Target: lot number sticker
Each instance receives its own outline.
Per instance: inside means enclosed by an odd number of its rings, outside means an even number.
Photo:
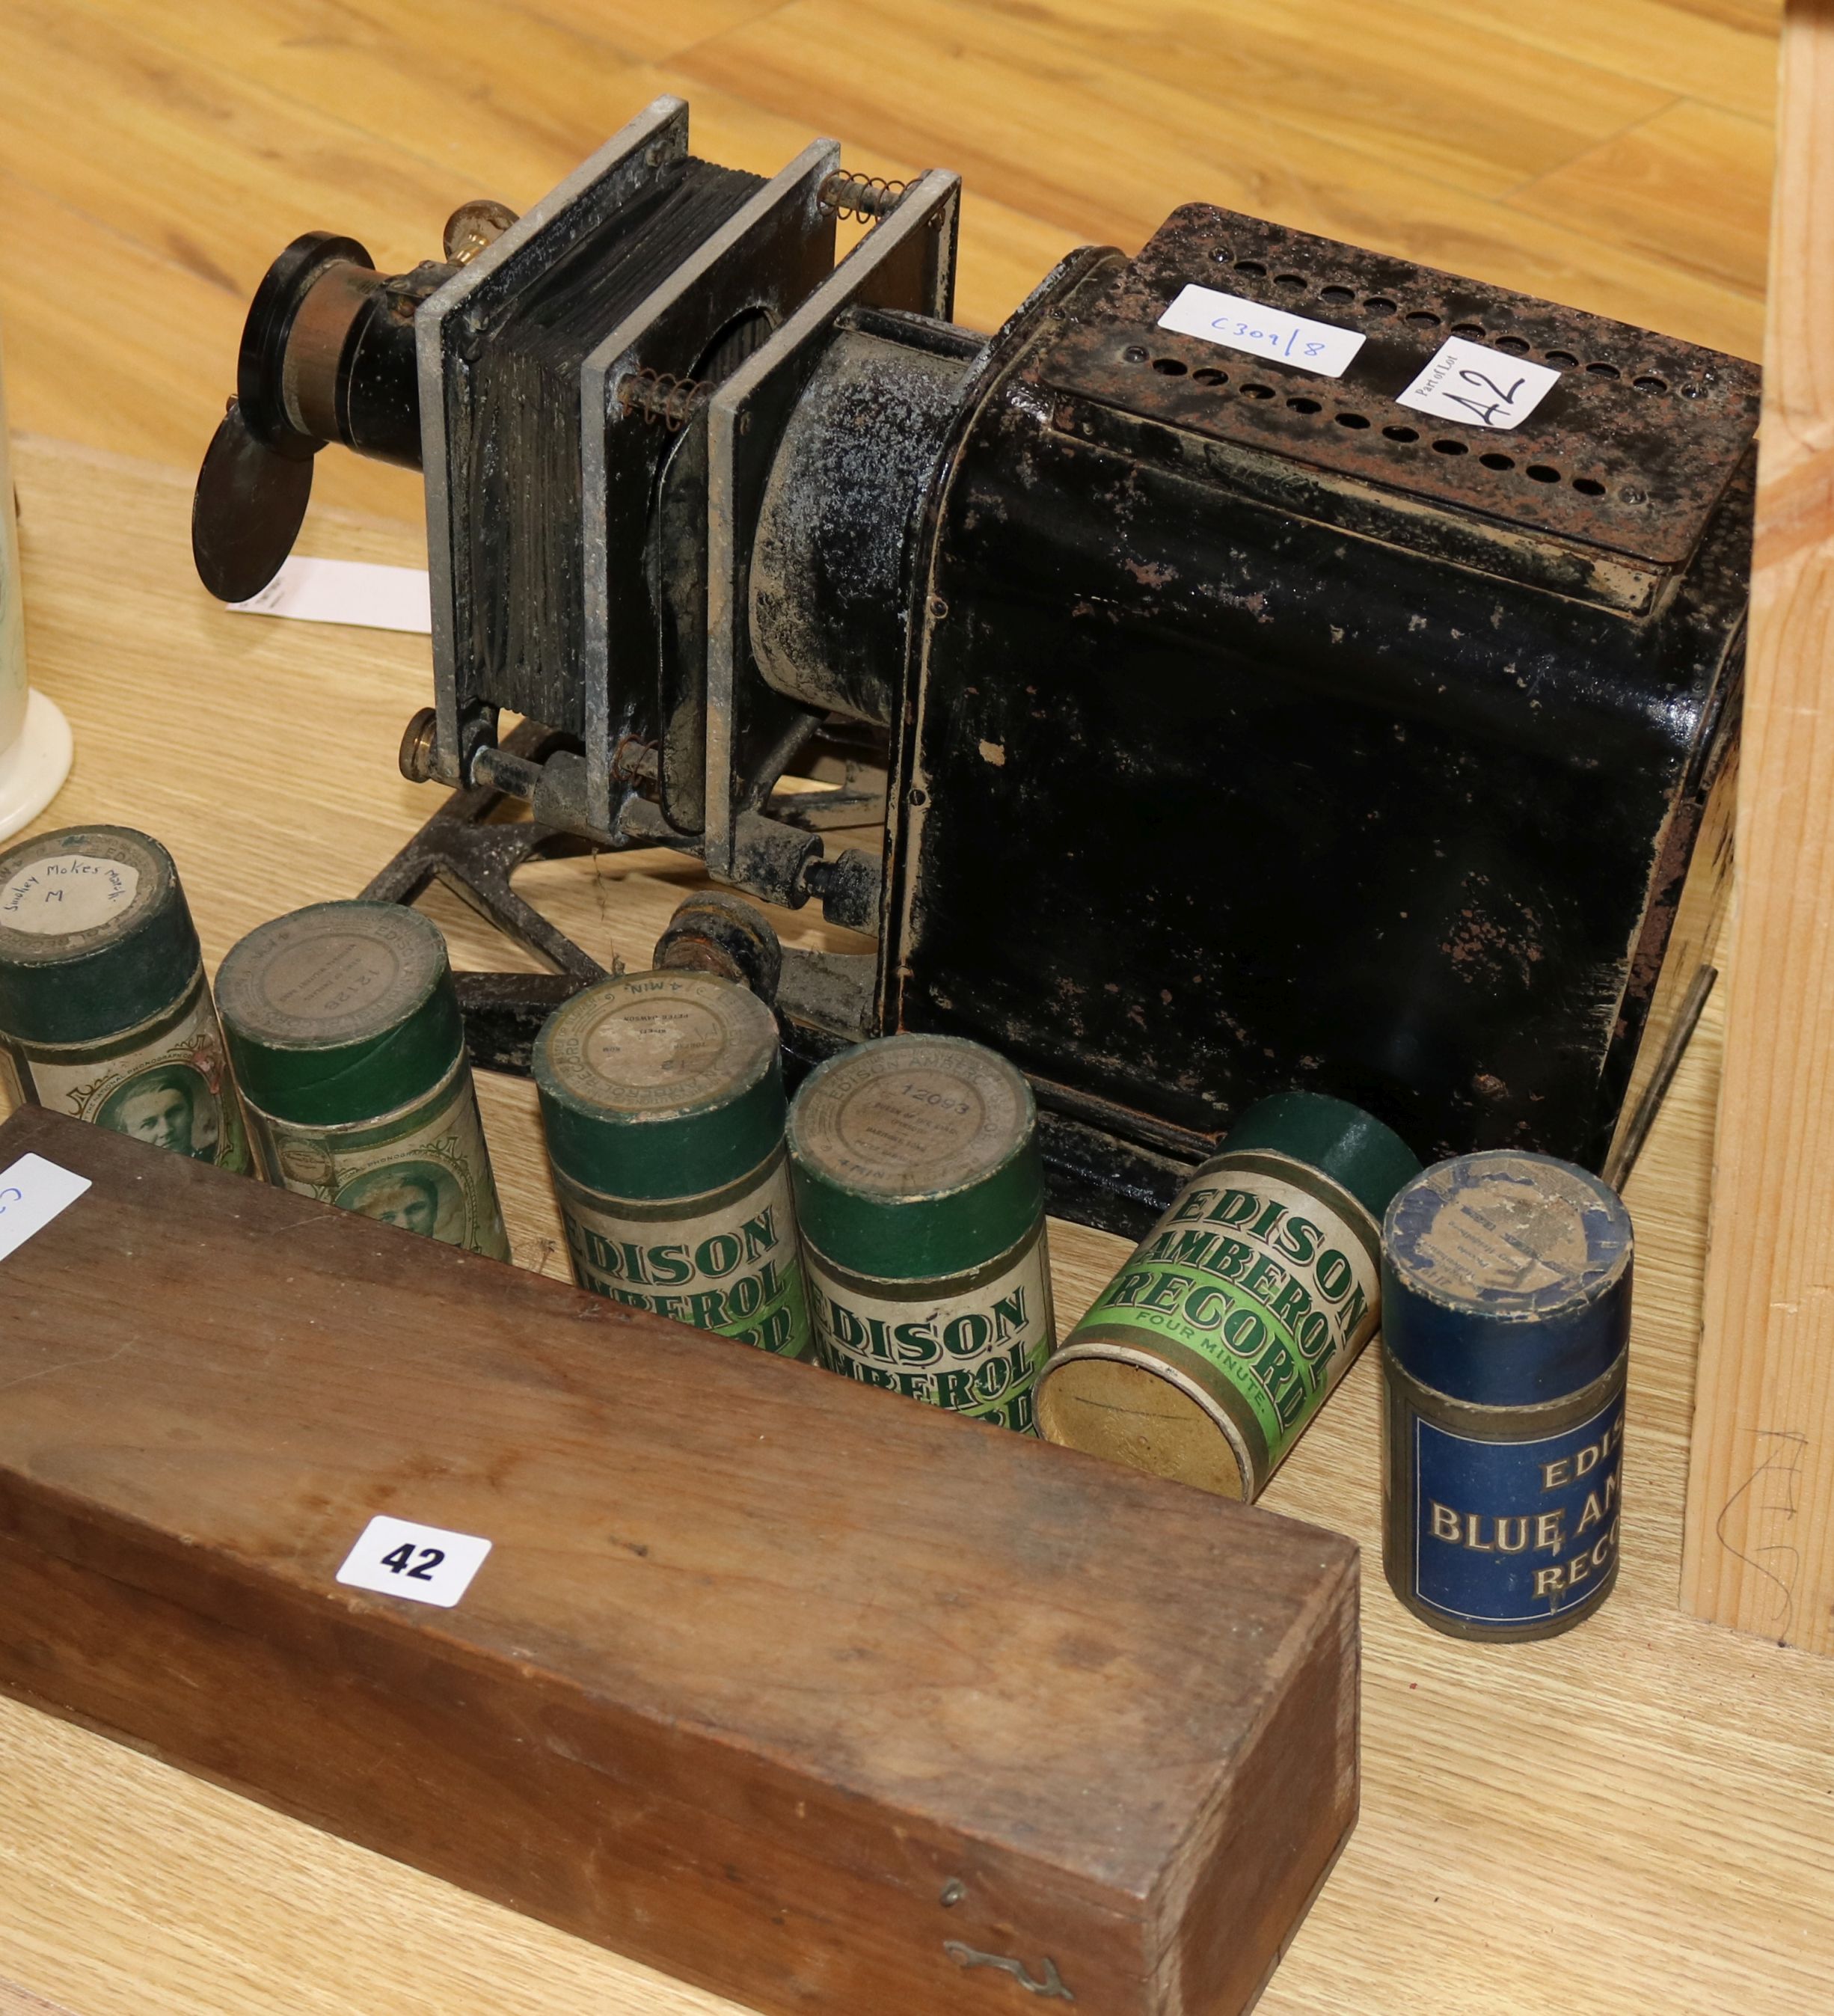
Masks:
[[[90,1180],[34,1154],[27,1154],[0,1172],[0,1259],[3,1259],[61,1213],[92,1186]]]
[[[489,1539],[383,1515],[373,1517],[337,1573],[336,1580],[342,1584],[444,1607],[452,1607],[461,1600],[493,1545]]]
[[[1186,285],[1159,320],[1159,326],[1213,342],[1238,351],[1264,357],[1330,378],[1341,377],[1365,341],[1363,334],[1200,286]]]
[[[1416,378],[1398,397],[1397,404],[1435,417],[1496,430],[1512,430],[1531,413],[1562,374],[1555,369],[1492,350],[1463,338],[1450,337]]]

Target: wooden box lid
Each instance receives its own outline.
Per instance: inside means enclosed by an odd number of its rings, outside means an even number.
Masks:
[[[1354,1822],[1356,1799],[1356,1550],[1335,1535],[878,1392],[34,1109],[0,1128],[0,1170],[31,1151],[89,1179],[93,1187],[0,1264],[0,1687],[307,1820],[678,1975],[772,2011],[1022,2011],[1057,1997],[1102,2012],[1235,2012],[1257,1993]],[[492,1549],[457,1607],[444,1610],[340,1585],[338,1568],[377,1513],[487,1538]]]

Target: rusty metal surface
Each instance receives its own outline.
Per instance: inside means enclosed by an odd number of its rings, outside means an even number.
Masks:
[[[952,304],[960,178],[933,170],[919,178],[778,330],[720,387],[708,403],[709,457],[707,578],[706,859],[711,872],[764,894],[741,870],[741,821],[777,776],[770,767],[774,747],[807,712],[771,688],[760,673],[753,646],[751,576],[752,555],[776,452],[803,394],[818,369],[843,316],[868,308],[915,311],[946,320]]]
[[[1678,569],[1695,550],[1757,423],[1757,367],[1681,340],[1217,208],[1196,203],[1181,208],[1064,332],[1041,372],[1044,383],[1253,456],[1278,457],[1387,501],[1387,525],[1418,545],[1422,509],[1462,520],[1476,514],[1519,533],[1604,549],[1656,572]],[[1335,379],[1157,326],[1159,318],[1187,283],[1210,288],[1360,333],[1367,339],[1343,378]],[[1505,431],[1441,420],[1393,403],[1450,336],[1458,335],[1497,351],[1501,368],[1514,355],[1559,369],[1561,380],[1519,426]]]
[[[427,509],[433,642],[438,722],[434,753],[435,773],[450,785],[462,783],[478,740],[495,740],[497,704],[502,700],[490,641],[506,626],[491,567],[479,568],[477,469],[488,462],[481,446],[474,360],[494,347],[500,325],[526,292],[597,239],[616,238],[620,221],[647,201],[687,153],[689,108],[681,99],[660,96],[570,175],[455,273],[415,315]],[[563,723],[583,718],[581,696],[557,693],[552,704],[538,695],[518,711]]]
[[[895,773],[898,803],[883,959],[885,1024],[990,1041],[1030,1074],[1047,1107],[1056,1085],[1095,1105],[1111,1139],[1214,1138],[1255,1097],[1297,1086],[1348,1099],[1385,1119],[1428,1159],[1487,1144],[1532,1147],[1596,1166],[1608,1147],[1663,962],[1718,725],[1734,720],[1750,534],[1751,443],[1725,414],[1667,452],[1702,516],[1694,544],[1640,610],[1609,593],[1650,556],[1629,556],[1616,581],[1541,525],[1495,517],[1430,470],[1433,496],[1369,480],[1379,450],[1329,448],[1367,466],[1329,470],[1293,453],[1212,437],[1168,417],[1181,381],[1148,368],[1136,401],[1115,344],[1145,329],[1176,289],[1160,239],[1135,279],[1102,255],[1000,339],[972,384],[933,519],[921,646]],[[1404,387],[1443,332],[1435,328],[1389,371]],[[1552,306],[1534,309],[1547,332],[1598,326]],[[1273,477],[1260,491],[1243,475],[1252,459]],[[1472,283],[1462,299],[1514,300]]]
[[[480,1067],[527,1073],[534,1038],[547,1017],[572,993],[606,976],[606,969],[512,887],[512,873],[530,860],[592,852],[591,843],[534,822],[493,822],[505,794],[487,783],[451,793],[419,830],[360,893],[365,900],[412,905],[437,880],[509,938],[545,959],[556,970],[550,974],[461,972],[455,974],[472,1062]],[[506,755],[534,767],[556,740],[548,730],[523,722],[502,745]]]
[[[774,459],[750,553],[749,619],[753,660],[770,686],[802,705],[889,727],[898,705],[908,617],[911,519],[958,405],[967,359],[846,327],[838,330],[793,412]]]
[[[627,378],[648,372],[652,391],[665,376],[675,385],[704,384],[743,365],[761,337],[781,327],[833,268],[836,222],[820,203],[820,189],[839,163],[837,142],[817,140],[696,244],[649,250],[646,286],[584,358],[579,373],[581,450],[578,466],[583,593],[580,661],[571,674],[584,687],[588,812],[594,824],[613,831],[631,787],[613,776],[605,752],[624,735],[659,740],[668,728],[683,674],[703,688],[705,666],[667,665],[658,630],[663,617],[649,550],[666,441],[697,401],[663,397],[663,427],[657,427],[641,397],[627,405],[621,390]]]
[[[775,1005],[783,967],[783,949],[771,923],[755,905],[723,891],[710,890],[694,893],[678,904],[667,928],[656,942],[651,963],[655,970],[701,970],[741,983],[768,1005]]]
[[[841,169],[829,177],[823,189],[822,200],[841,221],[850,219],[869,223],[890,213],[915,185],[912,181],[893,179]]]

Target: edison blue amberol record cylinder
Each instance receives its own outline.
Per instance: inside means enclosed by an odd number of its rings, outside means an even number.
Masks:
[[[1393,1591],[1417,1617],[1455,1636],[1509,1640],[1552,1636],[1584,1620],[1606,1600],[1618,1573],[1622,1442],[1634,1244],[1631,1221],[1620,1197],[1599,1179],[1570,1164],[1527,1152],[1494,1150],[1458,1157],[1426,1170],[1395,1196],[1385,1222],[1383,1304],[1387,1405],[1384,1567]]]

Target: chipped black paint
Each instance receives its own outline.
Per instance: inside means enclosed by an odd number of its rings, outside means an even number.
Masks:
[[[836,147],[817,142],[769,185],[689,154],[685,104],[660,99],[467,266],[397,278],[365,427],[327,429],[368,452],[426,444],[437,704],[405,745],[408,775],[528,799],[540,826],[603,847],[669,844],[752,894],[880,935],[872,992],[851,956],[792,955],[780,999],[793,1056],[901,1027],[964,1033],[1009,1053],[1031,1075],[1058,1208],[1138,1233],[1247,1101],[1295,1085],[1332,1091],[1383,1115],[1425,1154],[1518,1143],[1598,1164],[1634,1071],[1697,993],[1669,946],[1709,791],[1735,757],[1757,375],[1736,360],[1519,295],[1199,205],[1177,211],[1135,261],[1106,247],[1073,252],[990,343],[951,324],[958,181],[938,170],[867,205],[879,221],[835,267]],[[1365,340],[1338,380],[1159,328],[1165,307],[1192,282],[1358,330]],[[1395,398],[1451,335],[1560,374],[1518,428],[1488,432],[1403,409]],[[469,1003],[480,1055],[516,1062],[535,1007],[509,982]],[[825,841],[878,798],[851,787],[859,760],[886,772],[885,854]],[[849,787],[786,796],[779,779],[826,754]],[[626,385],[696,384],[656,425]],[[545,754],[496,741],[502,709],[529,716]],[[1691,895],[1682,934],[1693,967],[1705,943]]]
[[[1735,709],[1749,550],[1756,373],[1728,357],[1202,207],[1178,211],[1135,263],[1111,257],[1006,343],[1019,361],[987,374],[939,496],[925,635],[903,779],[927,795],[899,858],[903,931],[887,954],[887,1024],[974,1035],[1108,1108],[1115,1131],[1142,1139],[1146,1121],[1214,1135],[1249,1100],[1293,1085],[1333,1093],[1377,1112],[1427,1157],[1512,1143],[1598,1165],[1607,1149],[1649,1004],[1709,774],[1708,743]],[[1458,323],[1579,360],[1523,429],[1469,439],[1604,476],[1609,495],[1520,481],[1429,446],[1447,427],[1388,404]],[[1187,279],[1333,318],[1315,291],[1326,284],[1396,303],[1394,332],[1372,341],[1343,382],[1319,380],[1155,329],[1157,315]],[[1190,380],[1199,366],[1280,388],[1283,398],[1235,400]],[[1338,405],[1415,428],[1413,444],[1332,422]],[[1217,245],[1258,253],[1259,279],[1212,259]]]

